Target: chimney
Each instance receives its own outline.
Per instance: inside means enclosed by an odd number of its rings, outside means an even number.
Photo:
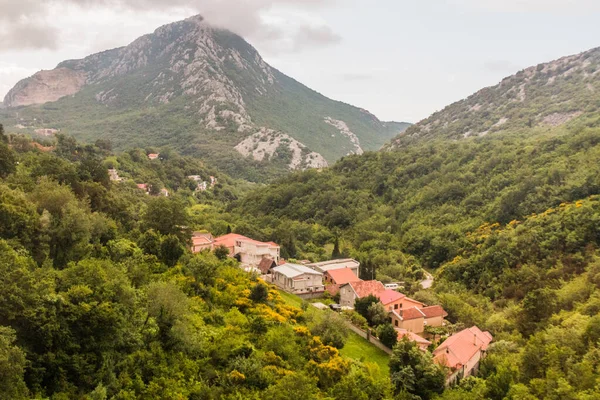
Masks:
[[[476,347],[477,345],[477,338],[476,334],[473,334],[473,343]]]

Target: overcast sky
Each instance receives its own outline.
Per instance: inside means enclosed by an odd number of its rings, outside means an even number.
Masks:
[[[600,46],[600,0],[232,0],[0,0],[0,100],[17,81],[43,69],[53,69],[61,60],[80,58],[95,52],[124,45],[164,24],[200,13],[215,24],[234,30],[253,44],[270,64],[310,87],[332,98],[368,109],[382,119],[416,122],[447,105],[526,67]]]

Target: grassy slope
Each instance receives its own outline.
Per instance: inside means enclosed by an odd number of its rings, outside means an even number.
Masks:
[[[343,356],[360,361],[373,363],[378,365],[382,376],[389,377],[389,356],[383,351],[355,333],[351,332],[344,347],[339,351]],[[297,307],[300,307],[302,303],[302,299],[292,294],[279,290],[279,293],[287,304]],[[314,313],[325,312],[314,307],[310,307],[307,312]]]

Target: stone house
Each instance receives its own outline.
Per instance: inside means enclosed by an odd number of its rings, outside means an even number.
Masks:
[[[284,290],[295,294],[316,293],[324,291],[323,278],[323,274],[308,267],[302,265],[286,263],[271,269],[272,277],[272,283]]]

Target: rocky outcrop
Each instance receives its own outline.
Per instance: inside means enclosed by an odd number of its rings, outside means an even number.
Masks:
[[[273,159],[278,157],[288,161],[288,168],[291,170],[314,168],[323,168],[328,166],[327,161],[318,153],[308,150],[306,146],[294,139],[288,135],[263,127],[260,131],[247,138],[238,144],[235,148],[239,153],[246,157],[251,157],[257,161],[276,161]]]
[[[350,153],[362,155],[365,151],[361,148],[359,139],[356,134],[353,133],[345,122],[340,120],[336,120],[330,117],[323,118],[325,123],[334,127],[339,130],[341,134],[349,139],[351,144],[355,149]]]
[[[56,101],[62,97],[72,95],[78,92],[86,84],[86,77],[85,73],[81,71],[77,71],[67,68],[57,68],[57,69],[46,71],[41,71],[30,77],[19,82],[6,96],[4,100],[5,106],[10,107],[24,106]]]

